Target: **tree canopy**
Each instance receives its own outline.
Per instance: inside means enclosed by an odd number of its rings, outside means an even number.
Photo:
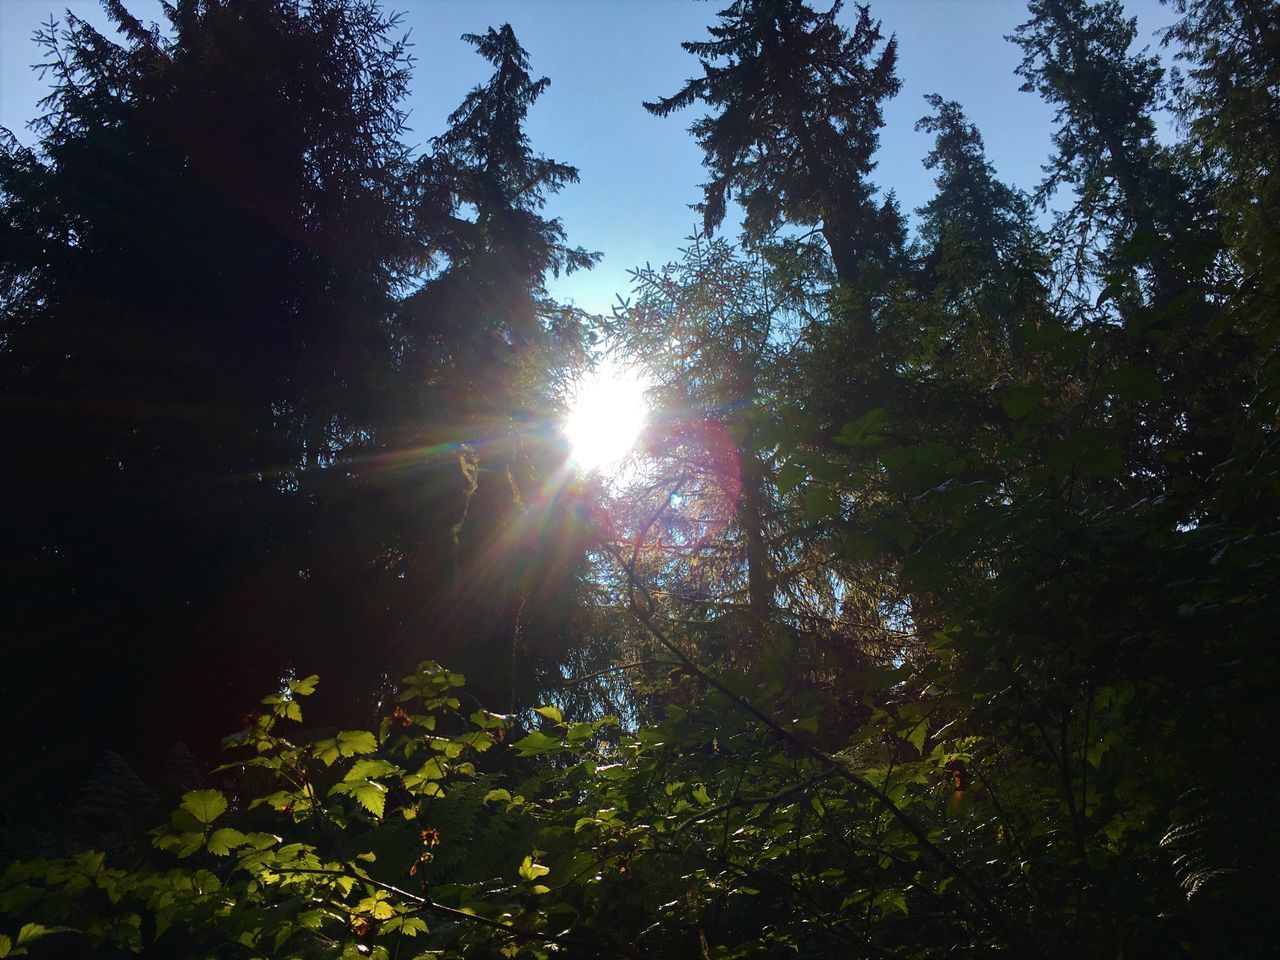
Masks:
[[[508,24],[460,38],[493,68],[421,151],[405,146],[403,102],[412,65],[394,19],[366,0],[178,0],[155,29],[110,0],[114,39],[70,15],[38,36],[54,85],[32,147],[0,143],[0,361],[9,445],[0,480],[6,504],[0,706],[11,750],[0,783],[0,957],[752,957],[1269,957],[1271,953],[1276,646],[1280,445],[1274,146],[1280,9],[1273,0],[1177,0],[1169,76],[1116,0],[1032,0],[1017,32],[1022,85],[1055,109],[1053,152],[1033,193],[1002,182],[963,106],[940,91],[924,99],[935,193],[910,219],[871,181],[886,101],[900,90],[895,45],[866,6],[734,0],[687,50],[702,73],[649,111],[701,110],[690,131],[705,153],[703,228],[659,267],[644,265],[610,317],[555,303],[546,278],[596,262],[546,209],[579,171],[537,152],[525,126],[547,84]],[[556,425],[574,383],[605,351],[645,368],[653,411],[629,471],[581,476]]]

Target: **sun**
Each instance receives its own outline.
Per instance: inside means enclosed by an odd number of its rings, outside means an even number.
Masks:
[[[645,396],[648,384],[640,370],[634,366],[624,366],[612,359],[605,359],[575,389],[562,430],[570,444],[572,461],[583,471],[607,473],[619,466],[634,446],[644,426],[648,412]]]

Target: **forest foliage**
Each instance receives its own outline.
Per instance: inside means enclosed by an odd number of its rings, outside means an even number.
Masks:
[[[1032,194],[1001,182],[962,106],[938,92],[925,102],[935,194],[910,220],[871,177],[887,99],[897,94],[896,43],[868,8],[734,0],[687,49],[694,78],[644,106],[662,117],[688,112],[705,160],[703,227],[664,267],[643,267],[612,317],[590,317],[549,297],[547,277],[594,263],[544,207],[578,172],[535,151],[524,121],[547,87],[508,24],[461,38],[493,67],[421,152],[405,147],[403,106],[412,65],[394,19],[366,0],[174,0],[164,28],[141,24],[120,0],[105,0],[115,40],[70,15],[39,36],[53,85],[33,146],[0,144],[0,364],[6,420],[1,716],[12,746],[0,797],[0,956],[291,957],[1261,957],[1273,954],[1275,756],[1280,490],[1278,5],[1272,0],[1176,0],[1168,74],[1117,0],[1032,0],[1016,33],[1022,86],[1055,109],[1053,151]],[[647,364],[655,413],[628,481],[570,477],[556,424],[565,390],[600,343]]]

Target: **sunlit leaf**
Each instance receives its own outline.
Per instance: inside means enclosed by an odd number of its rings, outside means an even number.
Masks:
[[[220,816],[227,808],[228,804],[224,795],[219,790],[208,789],[187,792],[183,797],[180,808],[195,818],[201,824],[210,824]]]

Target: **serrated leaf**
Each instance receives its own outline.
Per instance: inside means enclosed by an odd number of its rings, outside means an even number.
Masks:
[[[282,838],[276,835],[260,832],[256,832],[244,836],[245,845],[251,849],[257,851],[263,851],[281,842]]]
[[[326,767],[331,766],[341,756],[336,740],[330,739],[318,741],[312,745],[312,752],[315,757],[324,763]]]
[[[422,781],[431,781],[443,779],[446,775],[446,771],[444,763],[437,757],[433,757],[427,761],[423,765],[417,772],[416,776]]]
[[[207,850],[216,856],[225,856],[230,854],[232,850],[247,844],[247,837],[241,832],[232,828],[220,828],[212,833],[207,842]]]
[[[491,790],[485,795],[484,802],[488,803],[500,800],[510,802],[512,798],[508,790],[499,788]]]
[[[806,520],[815,523],[840,513],[842,509],[840,498],[836,492],[827,488],[814,486],[806,490],[804,498]]]
[[[385,898],[385,893],[377,896],[363,898],[357,904],[354,911],[358,914],[367,914],[376,920],[388,920],[395,917],[394,907]]]
[[[16,947],[21,947],[52,932],[49,928],[37,923],[27,923],[22,926],[19,931],[16,942]]]
[[[181,808],[190,814],[200,823],[206,825],[210,824],[227,809],[228,804],[224,795],[219,790],[208,789],[187,792],[183,797],[181,804]]]
[[[398,931],[409,937],[414,937],[420,933],[425,934],[429,932],[427,924],[421,917],[409,916],[390,920],[383,929],[387,932],[394,932]]]
[[[381,818],[385,809],[386,795],[386,788],[380,784],[372,781],[366,781],[352,785],[350,792],[357,802],[375,817]]]
[[[877,407],[858,419],[846,423],[835,440],[842,445],[856,448],[877,444],[885,438],[879,432],[887,418],[887,411]]]
[[[484,729],[495,729],[504,728],[508,718],[504,715],[493,713],[487,710],[482,709],[472,713],[470,719],[472,723]]]
[[[927,718],[923,718],[908,731],[906,740],[913,745],[919,754],[923,755],[923,749],[928,730]]]
[[[401,769],[389,762],[381,759],[373,759],[367,758],[356,761],[344,777],[344,781],[360,780],[395,775],[402,773]]]
[[[454,742],[465,747],[469,747],[477,752],[483,752],[491,748],[495,742],[492,736],[488,733],[484,731],[474,731],[455,738]]]
[[[319,681],[319,676],[314,674],[304,678],[291,681],[288,685],[290,691],[295,694],[305,696],[313,694]]]
[[[559,708],[553,705],[548,705],[534,708],[534,712],[556,723],[563,723],[563,715]]]
[[[792,461],[787,461],[778,471],[775,481],[780,493],[784,495],[799,486],[806,479],[806,473],[800,465]]]
[[[375,752],[377,748],[377,743],[373,734],[368,731],[340,731],[336,737],[337,748],[341,756],[348,757]]]

